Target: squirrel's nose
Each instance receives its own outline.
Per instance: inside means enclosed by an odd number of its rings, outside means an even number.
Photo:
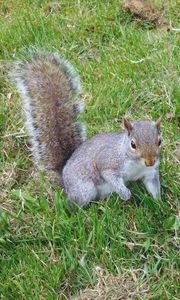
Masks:
[[[151,158],[153,159],[145,159],[144,161],[146,166],[153,166],[154,165],[156,160],[154,159],[156,158]]]

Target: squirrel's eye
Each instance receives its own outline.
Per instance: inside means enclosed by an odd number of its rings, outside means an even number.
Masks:
[[[160,146],[162,142],[160,138],[158,144]]]
[[[136,149],[136,146],[133,140],[131,142],[131,147],[134,149]]]

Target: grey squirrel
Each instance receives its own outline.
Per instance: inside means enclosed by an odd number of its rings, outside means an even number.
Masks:
[[[27,61],[21,61],[17,63],[13,71],[13,78],[15,81],[21,97],[26,117],[26,126],[30,137],[34,159],[40,169],[51,170],[57,173],[59,179],[59,183],[64,189],[71,204],[75,203],[82,207],[94,200],[98,199],[102,199],[115,192],[124,200],[128,200],[131,196],[131,192],[127,187],[128,181],[142,180],[148,192],[155,198],[160,198],[159,166],[161,145],[160,128],[160,118],[157,122],[151,121],[137,121],[131,122],[124,117],[124,131],[116,133],[101,133],[96,135],[90,139],[86,140],[84,129],[78,121],[79,112],[83,109],[83,103],[77,98],[80,94],[80,80],[71,64],[56,54],[48,53],[37,50]]]

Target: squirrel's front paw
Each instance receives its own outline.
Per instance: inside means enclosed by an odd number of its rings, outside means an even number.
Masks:
[[[129,200],[131,196],[131,193],[129,189],[128,189],[121,191],[121,193],[119,193],[120,198],[124,200]]]

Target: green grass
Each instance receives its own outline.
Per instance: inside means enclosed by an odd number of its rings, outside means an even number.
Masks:
[[[164,28],[153,28],[146,24],[134,22],[121,8],[121,1],[116,0],[110,1],[59,1],[59,9],[48,13],[48,1],[25,1],[11,0],[1,4],[0,37],[0,130],[1,134],[0,149],[0,299],[68,299],[69,295],[88,286],[94,286],[96,281],[95,266],[99,266],[113,274],[127,270],[142,270],[152,294],[152,299],[179,299],[179,242],[178,231],[180,224],[180,218],[178,208],[179,185],[178,178],[178,157],[180,151],[178,139],[179,104],[180,100],[178,86],[179,33],[174,31],[167,32]],[[161,167],[162,200],[158,202],[149,197],[140,184],[133,184],[131,189],[133,195],[130,201],[124,202],[115,195],[91,205],[86,209],[71,212],[66,203],[66,196],[57,188],[51,187],[44,175],[36,172],[32,159],[22,120],[19,96],[6,77],[6,71],[12,59],[22,57],[23,49],[33,45],[44,47],[59,52],[73,63],[80,73],[84,86],[84,96],[88,111],[81,117],[86,124],[89,137],[99,131],[116,131],[122,129],[121,120],[124,115],[129,115],[131,119],[156,119],[162,115],[163,149]],[[165,17],[174,27],[178,28],[178,1],[169,1],[152,1],[159,9],[162,2],[165,4]],[[131,248],[128,243],[133,243]],[[149,299],[145,295],[143,299]]]

